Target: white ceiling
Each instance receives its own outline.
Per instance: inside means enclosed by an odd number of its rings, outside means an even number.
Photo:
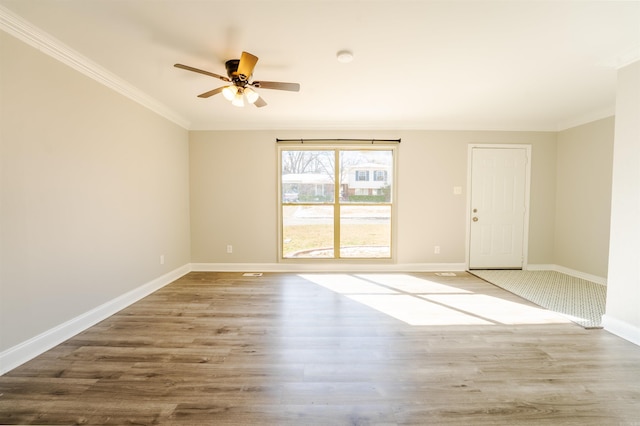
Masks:
[[[118,77],[127,90],[144,94],[188,129],[394,129],[557,130],[614,113],[617,68],[640,58],[640,1],[385,1],[293,0],[289,1],[135,0],[0,0],[5,13],[40,30],[64,50],[66,45],[88,66]],[[211,77],[174,68],[178,62],[226,76],[224,61],[238,57],[244,49],[260,58],[253,75],[256,80],[300,82],[300,93],[260,89],[268,106],[235,108],[219,94],[206,100],[195,96],[225,83]],[[351,64],[338,63],[336,53],[343,48],[353,51],[355,58]]]

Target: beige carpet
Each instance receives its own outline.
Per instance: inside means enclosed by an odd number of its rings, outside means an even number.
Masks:
[[[606,293],[606,286],[589,281],[553,271],[492,270],[472,270],[471,273],[486,281],[513,293],[542,307],[564,315],[572,321],[586,328],[601,328],[601,318],[605,311]]]

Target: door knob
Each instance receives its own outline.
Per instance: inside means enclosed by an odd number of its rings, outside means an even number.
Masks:
[[[474,217],[471,219],[475,222],[479,221],[478,220],[478,217]]]

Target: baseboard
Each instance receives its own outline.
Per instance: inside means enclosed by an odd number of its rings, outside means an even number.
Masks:
[[[607,331],[633,343],[636,345],[640,346],[640,328],[637,327],[617,319],[606,314],[602,316],[602,322],[603,328]]]
[[[388,264],[352,263],[286,263],[191,263],[191,271],[208,272],[355,272],[426,272],[449,271],[465,271],[466,267],[464,263],[444,263]]]
[[[187,264],[136,288],[120,296],[32,338],[0,353],[0,375],[9,371],[30,360],[114,314],[123,309],[190,272],[190,265]]]
[[[553,271],[561,273],[603,285],[607,286],[607,278],[594,275],[586,273],[565,267],[560,265],[552,264],[530,264],[526,266],[526,270],[537,271]]]

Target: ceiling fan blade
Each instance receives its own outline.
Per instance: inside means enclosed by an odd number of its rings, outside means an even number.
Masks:
[[[275,82],[265,81],[254,81],[251,85],[257,88],[266,89],[270,89],[290,91],[298,92],[300,89],[300,84],[296,83]]]
[[[207,71],[181,64],[174,64],[175,67],[190,71],[195,72],[213,77],[217,78],[226,82],[230,82],[231,81],[229,78]]]
[[[249,79],[253,73],[253,71],[259,58],[251,54],[243,51],[241,55],[240,62],[239,62],[237,71],[238,75],[245,75],[244,81],[249,80]]]
[[[198,97],[203,98],[207,98],[222,92],[222,90],[228,86],[224,86],[217,88],[207,92],[198,95]]]
[[[258,107],[263,107],[267,105],[263,98],[259,97],[254,103],[255,106]]]

